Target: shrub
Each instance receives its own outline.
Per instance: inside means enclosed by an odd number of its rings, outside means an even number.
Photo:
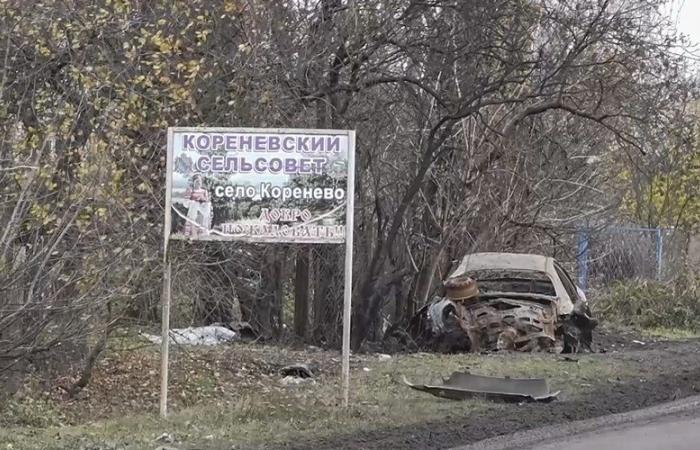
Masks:
[[[630,280],[619,282],[608,289],[601,292],[593,303],[594,313],[604,320],[627,325],[644,328],[678,328],[696,331],[700,331],[700,278],[696,275],[682,274],[675,279],[669,282]]]

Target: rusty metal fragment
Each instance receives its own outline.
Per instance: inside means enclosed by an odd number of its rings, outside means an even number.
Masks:
[[[426,392],[439,397],[457,400],[462,400],[479,397],[514,402],[549,402],[556,398],[560,391],[550,392],[548,383],[546,379],[520,379],[507,377],[503,378],[476,375],[465,372],[455,372],[441,384],[432,385],[428,384],[416,384],[409,382],[404,375],[403,383],[415,390]]]
[[[307,378],[311,378],[315,377],[318,371],[317,365],[313,364],[295,364],[284,367],[280,370],[280,374],[284,377]]]
[[[479,348],[505,350],[538,351],[544,351],[552,348],[555,343],[555,320],[552,306],[505,298],[497,298],[470,305],[465,307],[473,321],[473,327],[479,335]]]

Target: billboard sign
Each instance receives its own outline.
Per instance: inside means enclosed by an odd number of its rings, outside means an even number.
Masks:
[[[354,169],[354,131],[322,130],[221,128],[169,128],[168,133],[167,186],[166,197],[166,236],[176,239],[207,240],[231,240],[255,242],[320,243],[343,243],[346,238],[346,198],[354,192],[348,185],[348,173]]]

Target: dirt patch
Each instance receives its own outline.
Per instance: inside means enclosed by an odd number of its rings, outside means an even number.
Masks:
[[[474,412],[436,422],[385,429],[379,431],[338,436],[328,439],[293,443],[278,448],[293,449],[309,448],[320,449],[387,449],[410,449],[447,448],[474,443],[484,439],[533,428],[629,411],[697,394],[700,390],[700,341],[691,341],[678,343],[658,341],[642,349],[608,354],[600,357],[636,360],[647,369],[640,372],[638,376],[614,379],[575,399],[567,399],[565,393],[562,399],[550,404],[531,403],[516,405],[505,405],[499,411]],[[629,348],[635,336],[614,336],[605,341],[611,348]]]
[[[598,390],[593,394],[576,401],[554,403],[550,405],[536,404],[526,404],[509,407],[504,412],[475,415],[471,414],[435,423],[428,423],[417,426],[407,426],[375,432],[340,436],[331,440],[297,443],[279,448],[296,449],[308,448],[321,449],[357,448],[370,449],[410,449],[447,448],[469,444],[492,437],[523,430],[629,411],[700,393],[700,386],[694,385],[688,386],[688,379],[697,380],[700,375],[700,368],[681,376],[673,375],[663,377],[646,383],[632,382],[616,383],[605,389]]]
[[[645,335],[634,329],[600,327],[593,332],[594,350],[598,352],[616,352],[634,350],[647,350],[655,348],[667,341],[661,338],[656,338]]]

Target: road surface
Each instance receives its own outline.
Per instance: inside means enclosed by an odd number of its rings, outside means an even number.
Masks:
[[[567,438],[560,438],[548,443],[543,443],[529,447],[534,450],[559,450],[563,449],[572,450],[614,450],[623,449],[646,450],[697,450],[700,446],[700,413],[692,416],[671,416],[640,424],[630,424],[622,427],[589,432]]]
[[[649,408],[582,421],[568,423],[496,437],[454,450],[562,450],[622,450],[626,449],[643,450],[700,450],[700,396],[695,396]]]

